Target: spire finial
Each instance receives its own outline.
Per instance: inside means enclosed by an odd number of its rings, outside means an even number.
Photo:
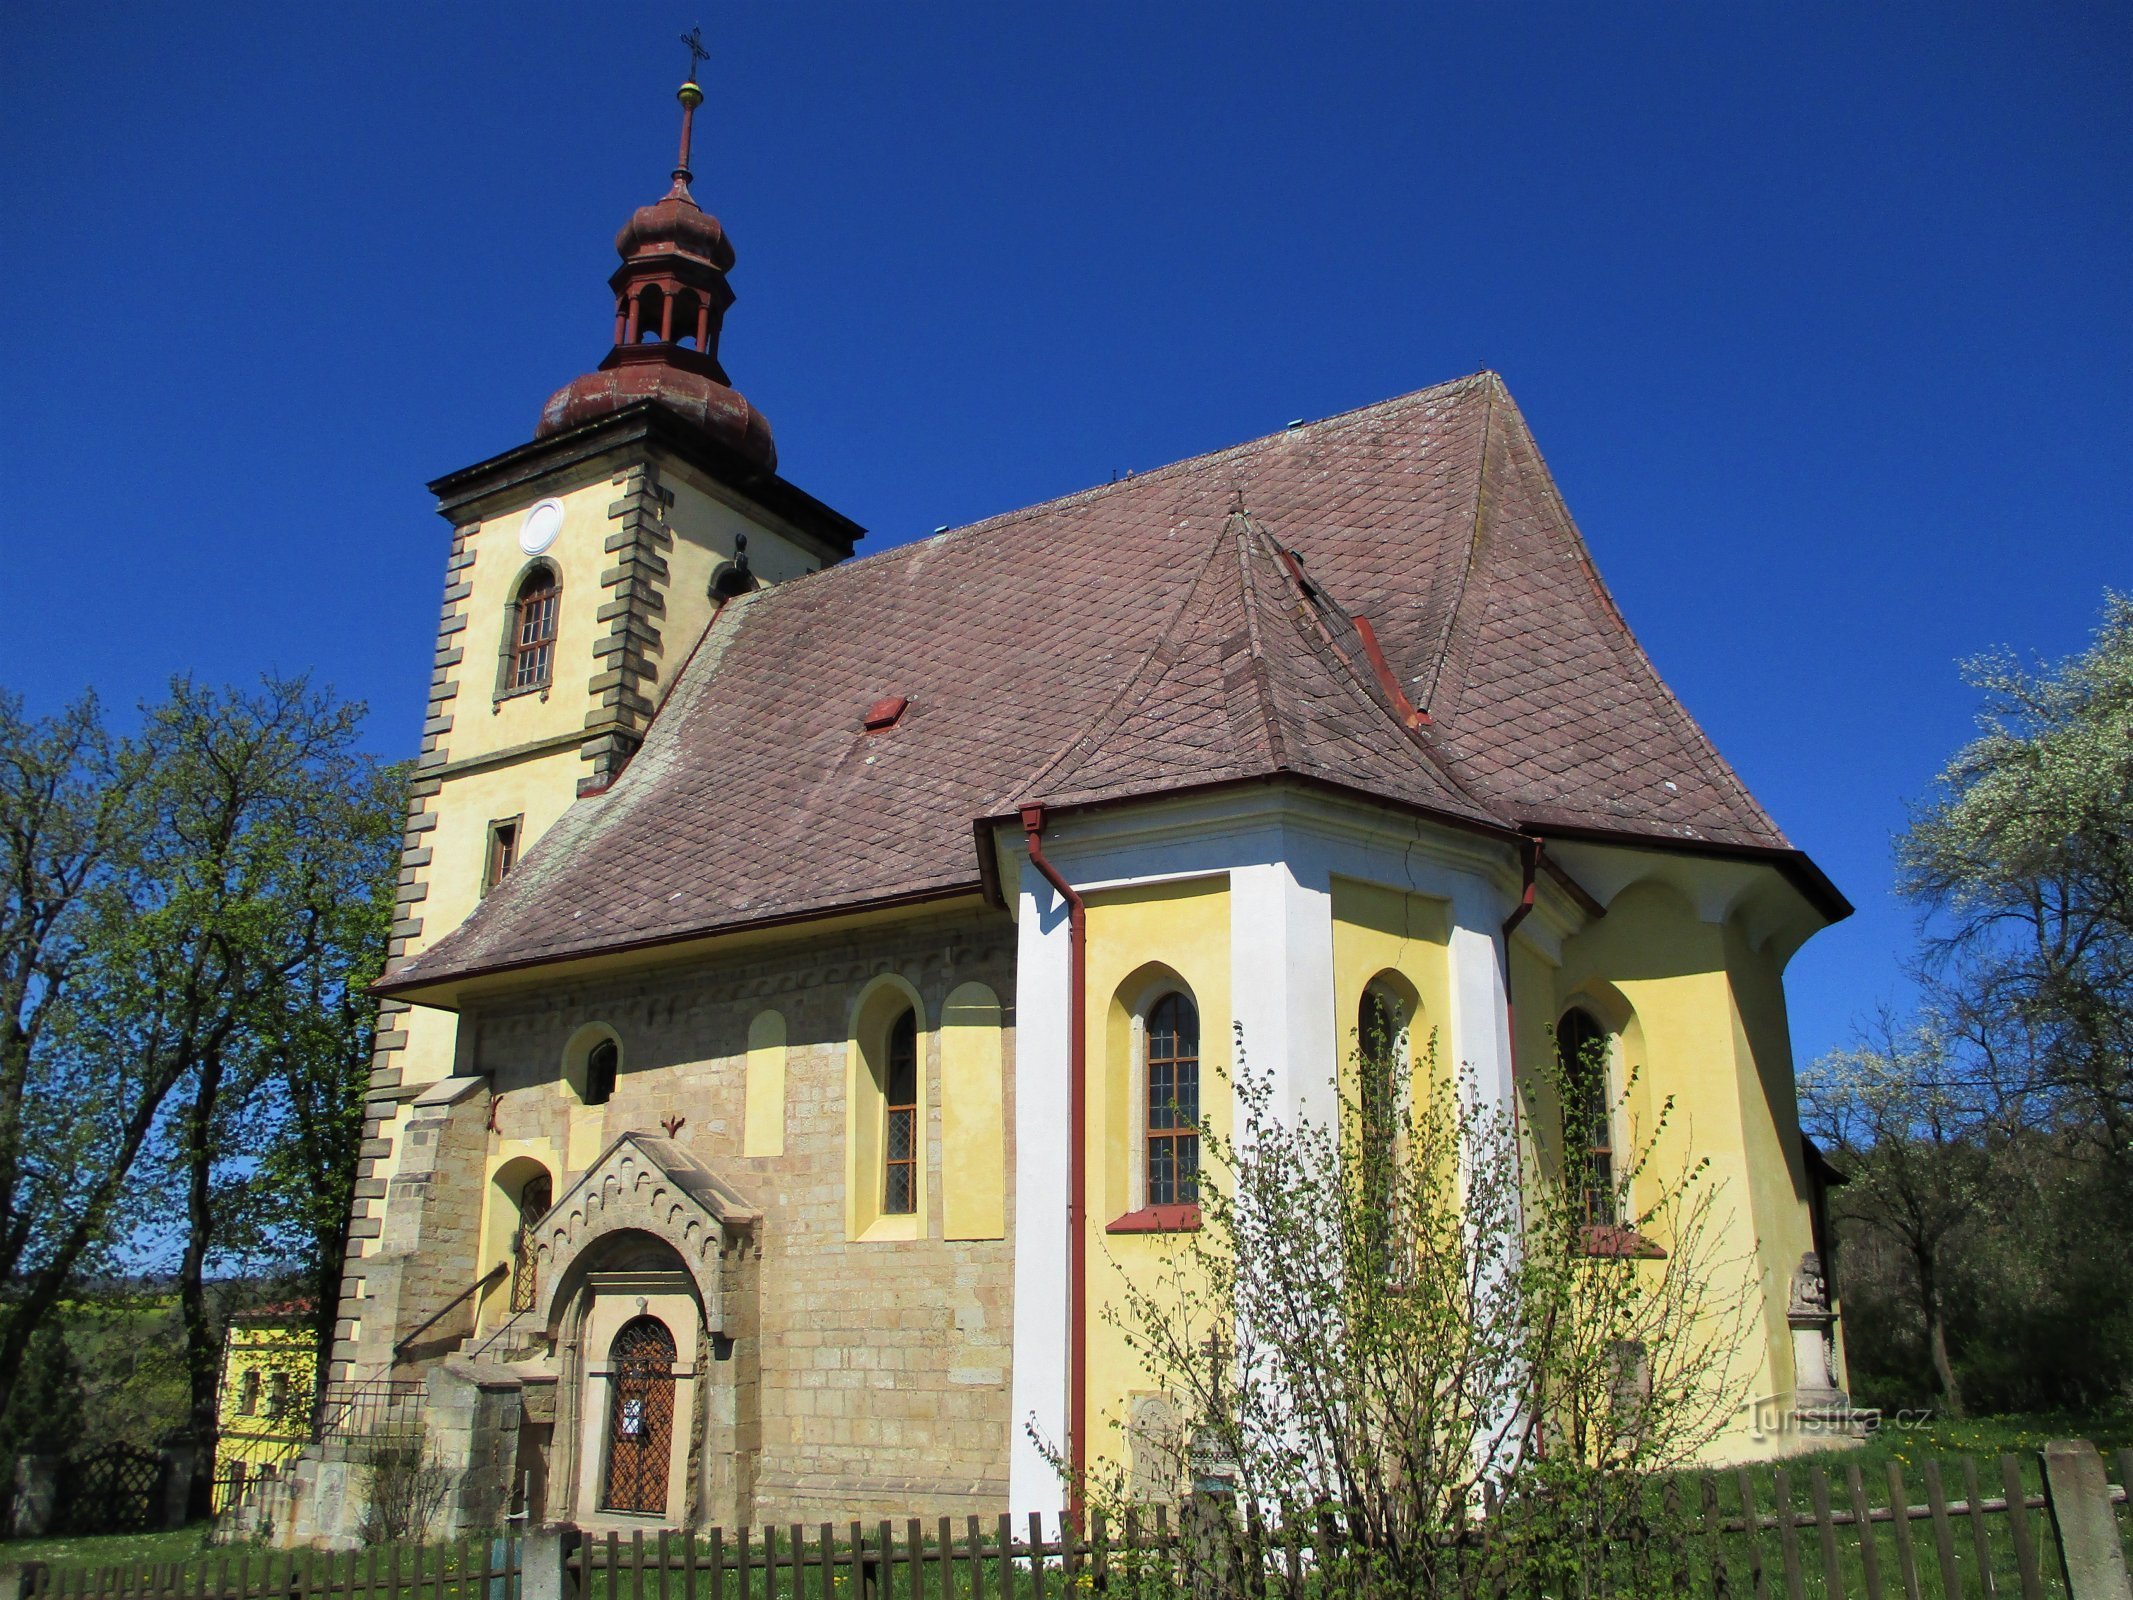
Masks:
[[[693,27],[688,33],[680,36],[691,57],[688,76],[678,91],[677,97],[683,108],[683,115],[677,168],[672,175],[677,189],[684,192],[693,175],[690,167],[694,110],[703,100],[702,92],[696,81],[698,63],[708,58],[709,51],[702,44],[699,27]]]

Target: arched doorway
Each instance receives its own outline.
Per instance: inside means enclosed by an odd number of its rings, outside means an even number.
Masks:
[[[610,1411],[606,1477],[602,1506],[604,1510],[662,1515],[667,1509],[674,1413],[676,1348],[672,1332],[657,1317],[640,1316],[622,1326],[610,1347],[612,1405]]]

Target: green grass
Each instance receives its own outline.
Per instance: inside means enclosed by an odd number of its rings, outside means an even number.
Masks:
[[[2030,1415],[1957,1419],[1933,1418],[1914,1423],[1899,1421],[1893,1413],[1862,1445],[1823,1452],[1797,1459],[1832,1466],[1861,1465],[1868,1475],[1885,1481],[1886,1464],[1893,1460],[1910,1475],[1928,1458],[1947,1460],[1967,1455],[1995,1463],[2003,1452],[2033,1457],[2050,1440],[2088,1439],[2110,1460],[2120,1448],[2133,1448],[2133,1411],[2095,1413]]]
[[[208,1525],[203,1523],[179,1530],[85,1536],[45,1537],[0,1541],[0,1562],[42,1561],[56,1565],[102,1566],[135,1563],[173,1563],[189,1560],[205,1550],[208,1543]]]

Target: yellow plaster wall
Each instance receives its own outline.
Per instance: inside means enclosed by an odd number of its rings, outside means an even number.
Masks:
[[[308,1324],[293,1322],[235,1322],[225,1335],[220,1380],[216,1458],[217,1497],[234,1463],[242,1461],[251,1475],[262,1468],[288,1465],[309,1435],[310,1414],[317,1369],[317,1349],[314,1331]],[[246,1372],[260,1373],[258,1408],[249,1415],[239,1408]],[[285,1378],[285,1403],[278,1417],[266,1413],[272,1375],[278,1372]]]
[[[1642,1069],[1629,1108],[1633,1126],[1617,1135],[1626,1144],[1649,1137],[1666,1096],[1675,1102],[1667,1128],[1654,1150],[1652,1183],[1708,1157],[1720,1224],[1712,1253],[1719,1263],[1752,1262],[1748,1322],[1762,1333],[1734,1373],[1746,1399],[1791,1394],[1792,1368],[1786,1314],[1791,1270],[1810,1237],[1777,974],[1724,927],[1703,920],[1681,894],[1652,882],[1624,889],[1610,904],[1607,915],[1566,940],[1545,1016],[1520,1018],[1520,1051],[1553,1049],[1534,1036],[1572,1003],[1584,1003],[1618,1036],[1616,1067]],[[1707,1453],[1716,1462],[1768,1452],[1769,1444],[1750,1443],[1744,1419]],[[1522,983],[1535,974],[1523,965],[1513,976]],[[1542,989],[1537,980],[1519,996]]]
[[[548,1138],[492,1138],[486,1154],[478,1251],[470,1277],[476,1279],[500,1265],[506,1269],[505,1275],[481,1289],[476,1309],[475,1330],[479,1337],[509,1318],[514,1237],[520,1223],[519,1200],[525,1184],[534,1176],[536,1167],[550,1177],[551,1197],[559,1199],[565,1186],[562,1153],[556,1140]]]
[[[966,983],[951,991],[943,1006],[940,1053],[943,1238],[954,1240],[1005,1238],[1005,1143],[1003,1113],[1003,1047],[1000,1001],[984,983]]]
[[[775,1009],[765,1009],[751,1019],[747,1039],[743,1155],[750,1157],[779,1156],[784,1153],[787,1038],[785,1018]]]
[[[1734,1033],[1736,1070],[1745,1111],[1743,1126],[1758,1222],[1765,1326],[1773,1351],[1772,1392],[1791,1393],[1795,1379],[1788,1316],[1792,1277],[1802,1254],[1812,1248],[1812,1223],[1780,969],[1771,955],[1751,949],[1734,926],[1728,925],[1725,944]],[[1841,1329],[1838,1356],[1842,1364]]]
[[[675,535],[675,549],[668,557],[670,572],[666,616],[684,624],[690,617],[675,611],[677,599],[700,609],[693,626],[683,628],[682,650],[693,641],[709,611],[709,580],[718,563],[733,556],[735,535],[746,535],[750,570],[764,583],[778,583],[820,568],[821,558],[726,503],[708,483],[680,464],[662,459],[660,482],[675,497],[665,519]],[[671,656],[677,635],[667,636]]]
[[[1223,1075],[1231,1066],[1233,1013],[1230,980],[1230,894],[1227,875],[1088,895],[1087,1034],[1090,1055],[1088,1093],[1088,1319],[1085,1331],[1088,1366],[1088,1460],[1096,1473],[1128,1465],[1124,1426],[1130,1396],[1155,1389],[1119,1330],[1105,1323],[1104,1306],[1120,1297],[1121,1276],[1152,1289],[1178,1248],[1175,1237],[1153,1234],[1108,1234],[1106,1224],[1140,1204],[1130,1190],[1134,1136],[1131,1011],[1168,971],[1190,989],[1201,1018],[1201,1111],[1219,1132],[1228,1133],[1230,1098]]]
[[[428,894],[420,910],[425,925],[417,945],[425,946],[464,921],[481,901],[491,822],[522,815],[521,857],[574,801],[577,781],[584,767],[575,745],[504,765],[447,778],[438,798],[438,824],[429,834],[432,858],[428,868]]]
[[[460,683],[447,749],[455,760],[581,729],[588,701],[587,684],[595,669],[592,645],[607,625],[596,616],[607,595],[600,587],[600,574],[611,561],[604,547],[612,526],[606,512],[620,492],[603,471],[595,480],[552,494],[534,494],[526,505],[547,497],[561,500],[565,514],[561,531],[540,556],[527,556],[517,544],[524,509],[485,518],[472,543],[476,561],[465,571],[470,590],[462,606],[468,621],[460,635],[466,655],[457,669]],[[551,683],[547,692],[525,692],[498,699],[499,666],[516,592],[528,568],[542,560],[557,568],[562,588]]]
[[[1339,1033],[1338,1056],[1345,1083],[1352,1076],[1357,1045],[1356,1030],[1362,999],[1370,983],[1381,974],[1392,974],[1419,1000],[1418,1014],[1408,1019],[1408,1042],[1414,1073],[1411,1092],[1418,1096],[1427,1092],[1426,1074],[1434,1040],[1436,1069],[1440,1076],[1454,1069],[1447,1026],[1450,988],[1448,951],[1450,908],[1444,900],[1337,876],[1332,881],[1335,1011]]]

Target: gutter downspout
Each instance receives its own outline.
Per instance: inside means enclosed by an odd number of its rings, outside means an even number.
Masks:
[[[1512,972],[1512,935],[1534,908],[1536,897],[1536,882],[1546,843],[1539,835],[1524,835],[1522,839],[1521,859],[1522,883],[1520,900],[1501,925],[1504,964],[1503,975],[1510,1064],[1515,1078],[1517,1067],[1517,1044]]]
[[[1068,907],[1069,961],[1069,1153],[1068,1246],[1069,1296],[1067,1434],[1070,1509],[1078,1514],[1082,1504],[1087,1460],[1084,1421],[1087,1385],[1086,1315],[1087,1271],[1086,1185],[1087,1181],[1086,931],[1085,902],[1043,853],[1040,837],[1046,812],[1040,803],[1019,808],[1030,862]]]

